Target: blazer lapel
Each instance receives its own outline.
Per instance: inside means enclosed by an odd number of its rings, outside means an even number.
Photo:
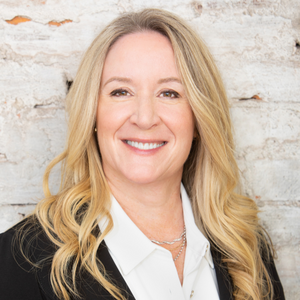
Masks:
[[[115,285],[117,285],[122,292],[126,296],[128,300],[136,300],[119,271],[108,251],[107,246],[103,240],[97,252],[97,256],[104,266],[106,272]],[[78,283],[77,287],[82,297],[78,299],[92,300],[115,300],[106,289],[105,289],[95,280],[92,277],[87,271],[78,276]],[[51,261],[49,261],[43,265],[43,266],[37,273],[37,279],[40,285],[41,289],[47,300],[58,300],[52,288],[50,280],[51,265]],[[50,255],[55,252],[54,247],[48,241],[40,240],[38,249],[36,252],[36,257],[44,258]],[[78,298],[76,297],[72,297],[73,300]]]
[[[220,300],[233,300],[232,289],[232,285],[230,277],[228,271],[227,266],[222,262],[222,258],[221,253],[213,249],[211,249],[211,251],[214,263],[217,280],[218,281],[219,293]]]
[[[106,271],[110,278],[113,280],[114,284],[118,286],[119,288],[127,298],[129,300],[135,300],[135,299],[132,293],[129,288],[120,272],[114,262],[111,256],[108,251],[107,247],[104,241],[100,244],[99,250],[98,248],[97,256],[103,264]],[[102,298],[105,299],[109,299],[114,300],[114,298],[105,290],[103,288],[103,292],[105,291],[106,293],[106,297],[108,298]],[[100,298],[86,298],[89,299],[95,299],[95,300]]]

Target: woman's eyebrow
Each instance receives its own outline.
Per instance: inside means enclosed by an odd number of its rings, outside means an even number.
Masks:
[[[133,81],[129,78],[125,77],[111,77],[111,78],[107,80],[103,86],[105,86],[109,83],[113,81],[124,82],[128,83]],[[182,84],[181,80],[179,78],[173,77],[169,77],[165,78],[159,79],[157,83],[160,84],[170,82],[177,82],[181,84]]]
[[[163,78],[158,80],[158,84],[170,82],[177,82],[181,84],[182,84],[181,80],[179,78],[173,77],[169,77],[167,78]]]
[[[132,82],[132,80],[126,77],[113,77],[109,79],[108,79],[104,85],[102,86],[104,86],[113,81],[124,82]]]

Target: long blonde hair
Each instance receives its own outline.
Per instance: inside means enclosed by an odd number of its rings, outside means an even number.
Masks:
[[[43,185],[45,197],[37,206],[34,214],[49,238],[58,247],[53,258],[50,278],[54,291],[60,299],[70,299],[79,293],[76,283],[76,273],[82,269],[88,272],[116,299],[126,299],[121,291],[115,286],[107,275],[103,266],[96,256],[97,249],[105,236],[112,227],[112,220],[109,212],[110,206],[110,191],[101,164],[101,157],[94,132],[101,76],[104,62],[110,47],[121,37],[127,34],[143,31],[156,31],[167,37],[170,41],[174,50],[176,61],[189,102],[195,116],[198,138],[194,140],[190,154],[185,164],[182,179],[191,200],[197,225],[202,228],[216,250],[221,253],[223,262],[227,265],[233,285],[234,299],[271,299],[273,294],[271,281],[259,253],[262,248],[269,249],[257,216],[258,210],[254,201],[235,192],[239,177],[237,165],[234,156],[234,147],[228,102],[221,78],[210,53],[201,39],[186,23],[176,16],[166,11],[155,9],[146,9],[140,12],[122,15],[107,26],[96,38],[87,51],[81,63],[77,75],[67,96],[67,110],[69,114],[68,137],[65,150],[49,164],[46,170]],[[58,163],[62,163],[61,172],[61,184],[59,192],[54,195],[50,193],[48,181],[51,169]],[[93,234],[99,220],[105,216],[109,218],[109,225],[104,232],[97,235]]]

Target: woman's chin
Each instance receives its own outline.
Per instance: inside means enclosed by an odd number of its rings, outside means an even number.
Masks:
[[[135,184],[148,184],[157,182],[161,180],[163,176],[159,174],[158,174],[152,170],[144,170],[138,169],[140,170],[132,170],[129,172],[122,175],[124,176],[130,185],[130,183]]]
[[[158,178],[151,176],[145,176],[144,174],[140,176],[137,176],[139,175],[127,177],[129,183],[143,185],[149,184],[153,183],[158,182]]]

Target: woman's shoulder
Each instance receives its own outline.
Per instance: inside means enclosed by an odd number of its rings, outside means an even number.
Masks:
[[[29,217],[17,224],[0,235],[0,289],[1,299],[8,300],[13,300],[20,299],[24,300],[35,299],[44,299],[41,295],[41,286],[37,279],[37,274],[39,271],[39,266],[36,264],[44,258],[46,262],[46,256],[50,254],[51,243],[46,240],[41,227],[33,217]]]
[[[23,237],[27,239],[37,235],[42,231],[42,229],[39,223],[35,217],[31,215],[31,216],[25,218],[21,221],[2,233],[0,233],[0,238],[1,246],[4,246],[2,242],[3,241],[12,241],[17,237]]]
[[[34,219],[33,217],[29,217],[24,219],[15,225],[4,232],[0,234],[0,251],[8,251],[12,250],[13,246],[15,243],[20,245],[22,241],[23,242],[30,240],[30,237],[26,235],[31,231],[30,236],[34,236],[38,234],[38,230],[37,228],[35,229],[36,233],[29,229],[31,229],[35,228],[34,225]]]
[[[15,233],[21,230],[26,230],[30,228],[35,228],[36,231],[39,231],[41,228],[41,226],[37,219],[34,215],[29,215],[31,216],[26,217],[22,220],[16,224],[0,234],[0,236],[1,238],[6,237],[4,238],[12,237],[16,234]]]
[[[0,234],[0,261],[6,260],[17,263],[27,271],[31,271],[33,265],[49,256],[54,250],[54,246],[47,237],[42,227],[38,221],[33,215],[24,219],[6,231]]]
[[[284,300],[285,298],[284,294],[284,290],[281,282],[275,265],[274,258],[276,258],[275,251],[271,249],[273,248],[272,244],[270,245],[266,244],[261,247],[261,248],[260,252],[262,260],[264,264],[272,282],[274,291],[274,300]]]

